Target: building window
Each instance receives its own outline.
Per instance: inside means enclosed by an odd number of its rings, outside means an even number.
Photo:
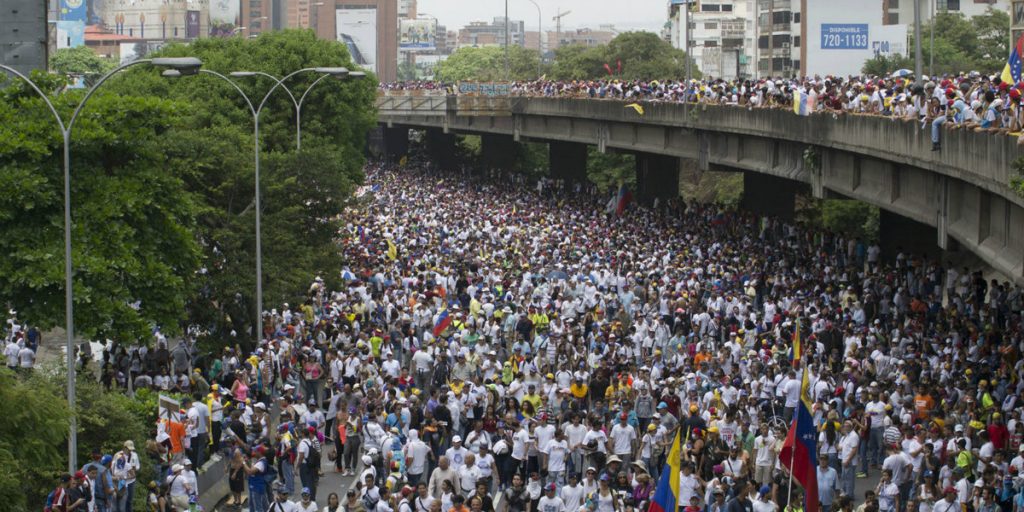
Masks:
[[[899,9],[899,0],[888,0],[888,7],[890,10],[895,9]]]
[[[722,5],[721,8],[722,12],[732,12],[733,10],[733,5],[725,4],[727,5]]]
[[[800,36],[796,36],[794,39],[794,47],[800,47],[801,42],[801,38]]]
[[[800,23],[801,15],[800,11],[793,14],[793,22],[796,23]]]
[[[705,41],[704,42],[704,47],[717,47],[719,43],[715,40],[707,40]]]
[[[709,23],[704,23],[704,29],[710,30],[714,30],[718,28],[718,24],[713,22],[707,22]]]
[[[889,12],[891,13],[887,13],[887,24],[890,25],[895,25],[899,24],[899,13],[897,12]]]
[[[719,12],[721,6],[718,4],[701,4],[701,11],[704,12]]]
[[[178,27],[174,27],[173,33],[174,31],[174,37],[177,38],[178,36]]]

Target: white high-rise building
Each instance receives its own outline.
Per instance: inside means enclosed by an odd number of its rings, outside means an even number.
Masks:
[[[672,0],[670,6],[670,43],[678,49],[686,49],[685,9],[690,5],[689,32],[691,54],[704,77],[732,79],[754,76],[754,53],[755,32],[753,12],[755,0],[710,0],[692,1],[688,4],[683,0]]]

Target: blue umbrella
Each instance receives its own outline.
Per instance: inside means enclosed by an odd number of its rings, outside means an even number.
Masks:
[[[893,72],[890,76],[892,78],[901,78],[913,75],[913,71],[908,69],[900,69]]]

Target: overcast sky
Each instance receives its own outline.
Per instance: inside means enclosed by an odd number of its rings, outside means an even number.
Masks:
[[[668,0],[534,0],[540,6],[544,30],[555,31],[555,22],[551,19],[558,12],[572,11],[562,19],[562,28],[596,27],[601,24],[614,24],[618,30],[639,29],[658,31],[667,20],[667,10]],[[418,11],[434,16],[449,30],[456,30],[472,21],[490,21],[496,16],[504,16],[505,0],[418,0]],[[528,0],[508,0],[509,15],[513,20],[524,19],[527,31],[535,31],[537,27],[537,8]]]

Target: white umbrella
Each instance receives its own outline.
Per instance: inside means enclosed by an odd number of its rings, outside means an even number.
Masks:
[[[890,78],[900,78],[908,76],[913,75],[913,71],[908,69],[900,69],[893,72],[890,76]]]

